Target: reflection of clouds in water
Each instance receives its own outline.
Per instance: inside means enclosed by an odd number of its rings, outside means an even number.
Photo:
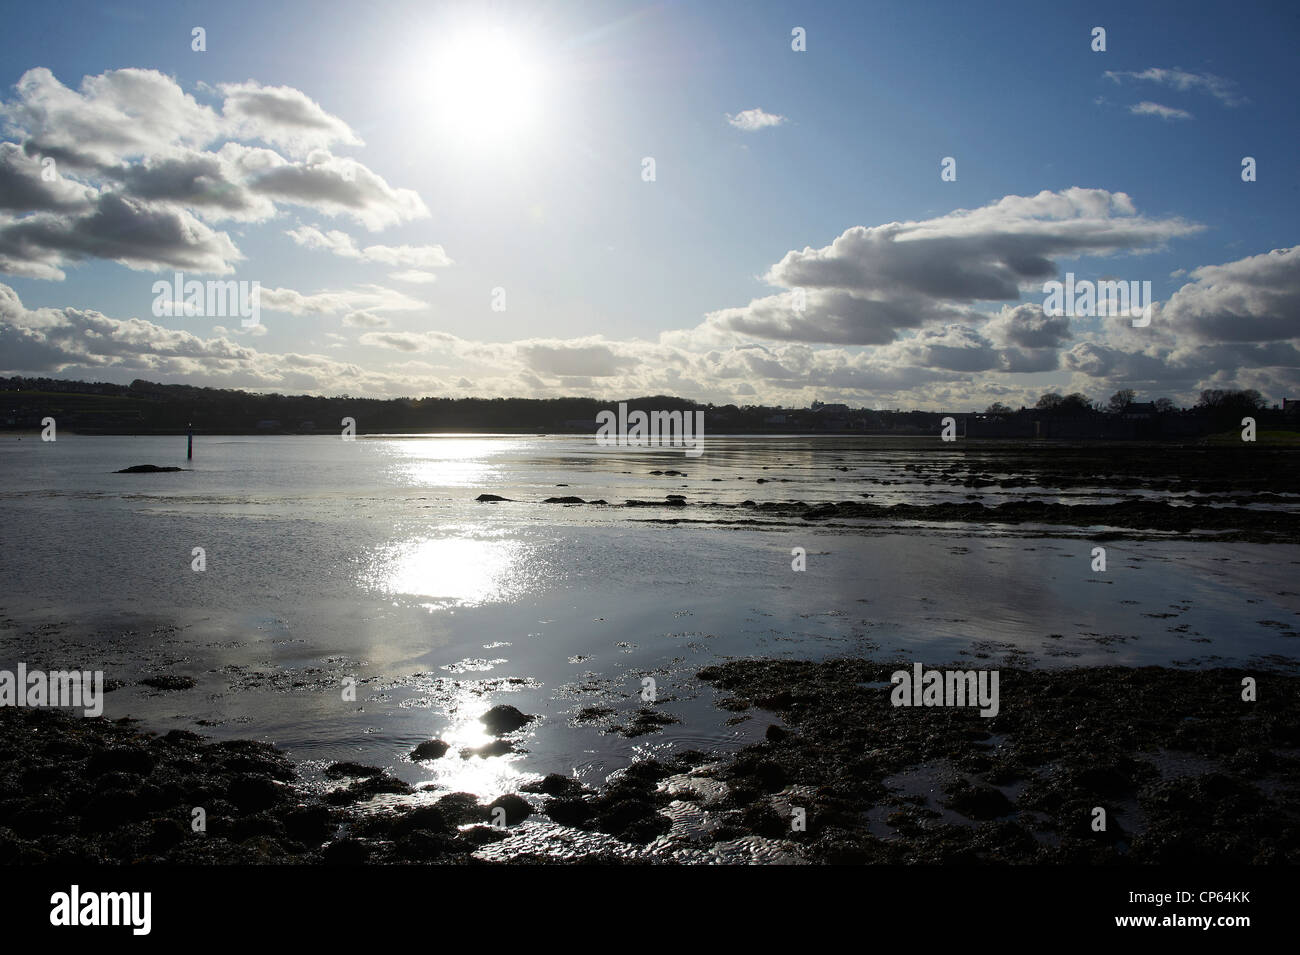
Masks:
[[[392,594],[434,598],[425,604],[430,610],[454,606],[474,606],[513,599],[523,594],[538,575],[533,550],[521,542],[512,540],[482,540],[470,538],[428,538],[387,545],[376,552],[362,572],[362,582],[372,588]]]

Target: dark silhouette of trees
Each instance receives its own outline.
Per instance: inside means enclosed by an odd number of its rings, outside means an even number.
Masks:
[[[1055,392],[1050,392],[1042,395],[1036,405],[1036,409],[1051,414],[1066,415],[1088,413],[1094,410],[1091,401],[1087,396],[1080,393],[1075,393],[1065,396]]]
[[[1108,401],[1106,406],[1106,410],[1111,413],[1121,413],[1127,409],[1136,400],[1136,392],[1131,389],[1122,389],[1113,394]]]

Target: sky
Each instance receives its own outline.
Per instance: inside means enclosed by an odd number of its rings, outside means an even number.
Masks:
[[[1295,61],[1298,3],[615,2],[480,3],[44,3],[8,13],[0,40],[0,374],[121,382],[148,381],[326,395],[622,398],[663,393],[713,403],[973,410],[1077,391],[1099,401],[1122,388],[1191,405],[1202,388],[1257,388],[1271,404],[1300,394],[1300,138]],[[1046,309],[1045,282],[1120,282],[1150,291],[1149,321],[1080,304],[1061,315]],[[258,320],[205,295],[210,282],[257,283]],[[188,311],[172,302],[188,281],[203,283],[203,306]]]

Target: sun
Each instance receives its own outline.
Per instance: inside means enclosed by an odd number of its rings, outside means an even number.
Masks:
[[[542,122],[548,72],[539,50],[523,35],[504,26],[496,25],[459,30],[446,37],[432,51],[433,110],[444,133],[469,146],[497,146],[518,141],[532,133]]]

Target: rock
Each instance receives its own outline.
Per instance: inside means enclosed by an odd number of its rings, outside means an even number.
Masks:
[[[243,811],[257,811],[270,808],[278,802],[282,795],[282,787],[267,776],[243,774],[234,779],[230,784],[227,795],[230,801]]]
[[[530,804],[520,796],[516,794],[509,794],[499,797],[487,806],[490,811],[499,808],[504,809],[507,825],[513,825],[522,821],[532,814],[533,810]]]
[[[417,760],[427,760],[438,759],[444,756],[450,747],[447,743],[439,739],[432,739],[418,745],[411,753],[411,758]]]
[[[497,495],[484,493],[479,495],[475,500],[478,502],[509,502],[509,499]]]
[[[135,773],[141,776],[147,776],[152,770],[155,764],[154,757],[144,750],[125,747],[116,747],[96,751],[91,755],[87,765],[88,773],[93,777],[116,771]]]
[[[583,828],[595,815],[595,809],[589,802],[580,798],[556,798],[549,801],[546,806],[544,811],[553,821],[561,825],[577,828]]]
[[[113,790],[95,795],[81,811],[82,820],[86,826],[92,830],[104,831],[111,830],[142,819],[147,815],[147,809],[136,797],[135,793],[125,790]]]
[[[787,738],[789,735],[788,731],[777,725],[773,724],[768,726],[765,732],[765,738],[770,742],[778,742]]]
[[[319,844],[329,838],[335,828],[332,814],[327,807],[319,805],[297,807],[285,815],[283,821],[285,831],[290,838],[309,845]]]
[[[156,689],[166,691],[173,691],[190,689],[196,686],[196,681],[190,676],[160,675],[146,678],[140,681],[141,684]]]
[[[402,780],[390,776],[385,773],[352,783],[348,787],[334,790],[327,794],[326,801],[333,805],[346,805],[363,801],[380,794],[409,795],[412,791],[411,787]]]
[[[1136,786],[1131,774],[1118,764],[1107,764],[1086,768],[1076,773],[1074,783],[1087,792],[1094,793],[1105,796],[1114,796],[1133,791]]]
[[[506,740],[498,739],[477,748],[467,748],[461,752],[461,758],[466,759],[476,756],[484,758],[504,755],[515,751],[514,744]]]
[[[460,792],[446,795],[437,801],[436,806],[453,825],[462,825],[483,822],[491,822],[491,813],[487,808],[481,805],[473,794]]]
[[[195,733],[189,731],[177,729],[174,729],[163,735],[162,740],[169,745],[180,746],[198,743],[202,742],[202,737]]]
[[[455,825],[450,822],[444,812],[436,805],[423,805],[404,813],[394,821],[391,830],[394,835],[403,835],[418,831],[446,835],[454,833]]]
[[[149,851],[156,853],[164,852],[178,844],[188,837],[190,830],[178,820],[167,818],[160,818],[150,821],[150,831],[145,843]]]
[[[644,844],[651,841],[671,828],[671,820],[657,812],[653,802],[648,799],[626,798],[628,799],[605,800],[593,822],[595,829],[615,836],[625,841]]]
[[[582,498],[574,496],[564,496],[562,497],[554,497],[546,498],[542,503],[557,504],[582,504],[586,503]]]
[[[185,469],[179,467],[169,466],[163,467],[151,465],[136,465],[116,471],[115,473],[123,474],[132,473],[153,473],[176,472],[184,471]]]
[[[628,738],[633,738],[659,731],[663,726],[680,723],[680,719],[669,714],[643,707],[634,713],[626,725],[613,726],[613,731],[619,733]]]
[[[476,825],[463,830],[459,834],[460,839],[475,849],[509,838],[509,833],[502,828],[490,825]]]
[[[95,781],[94,786],[95,791],[100,792],[119,790],[133,792],[139,789],[144,783],[143,778],[134,773],[114,771],[104,774]],[[26,784],[36,781],[24,776],[23,782]]]
[[[543,794],[555,797],[570,796],[576,796],[582,793],[585,788],[577,779],[556,773],[551,773],[539,781],[526,784],[521,788],[526,792]]]
[[[953,790],[947,803],[949,808],[972,819],[981,820],[989,820],[1014,813],[1015,807],[1002,792],[992,787],[976,785],[965,785]]]
[[[512,732],[519,729],[535,718],[524,714],[512,705],[496,705],[480,717],[480,721],[484,724],[488,731],[496,735]]]
[[[336,841],[326,846],[322,853],[323,861],[328,864],[337,865],[355,865],[363,863],[367,860],[370,854],[369,848],[363,843],[357,840],[348,838]]]
[[[352,778],[368,778],[383,775],[383,768],[367,766],[351,762],[336,762],[325,768],[324,775],[329,779]]]

